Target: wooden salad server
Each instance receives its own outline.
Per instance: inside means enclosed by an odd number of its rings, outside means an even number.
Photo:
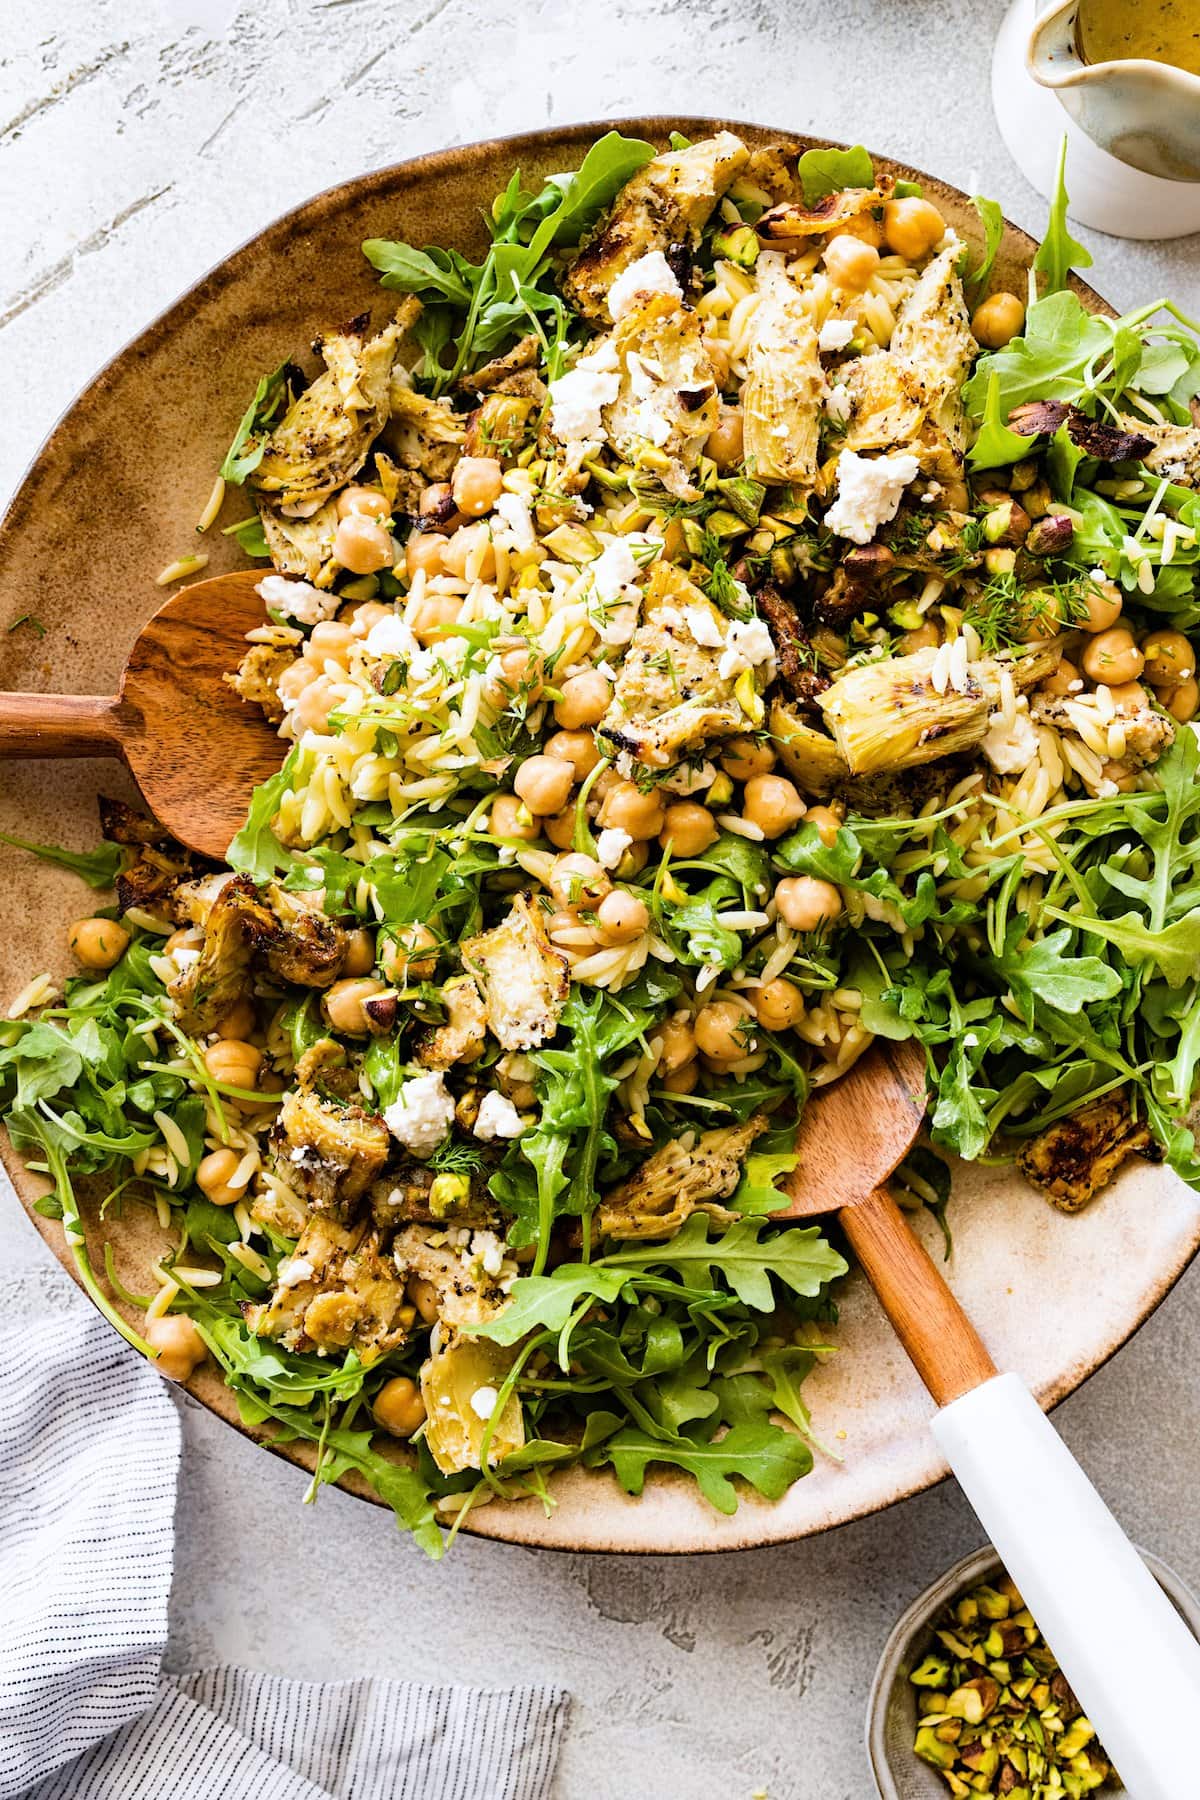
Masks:
[[[926,1106],[924,1053],[916,1043],[879,1040],[869,1053],[806,1105],[797,1137],[800,1164],[785,1184],[790,1204],[773,1219],[807,1219],[834,1212],[915,1367],[940,1409],[931,1421],[934,1438],[1053,1650],[1133,1800],[1182,1800],[1198,1791],[1191,1732],[1164,1725],[1200,1718],[1200,1646],[1018,1375],[998,1372],[982,1340],[884,1185],[917,1135]]]
[[[187,586],[172,596],[146,623],[134,644],[115,697],[0,692],[0,758],[115,757],[127,763],[149,809],[169,832],[191,849],[220,861],[245,818],[254,787],[278,771],[287,749],[257,708],[244,702],[222,677],[237,666],[246,650],[245,633],[267,621],[262,601],[255,591],[262,574],[251,571],[224,575]]]

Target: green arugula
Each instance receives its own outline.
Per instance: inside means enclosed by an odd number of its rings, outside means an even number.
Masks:
[[[846,149],[830,148],[809,150],[800,157],[797,168],[806,207],[812,209],[831,194],[848,189],[869,189],[875,185],[874,167],[869,154],[862,145]]]
[[[220,474],[230,485],[241,486],[261,463],[271,428],[290,401],[289,375],[292,365],[287,361],[259,380],[254,395],[241,420],[232,442],[220,466]]]
[[[113,888],[118,875],[122,873],[132,859],[131,852],[118,844],[105,841],[91,852],[73,852],[58,846],[38,845],[0,831],[0,841],[26,851],[45,861],[67,869],[81,878],[87,885],[96,890]]]

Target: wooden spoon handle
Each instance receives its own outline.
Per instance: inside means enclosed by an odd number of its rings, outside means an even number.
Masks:
[[[110,697],[0,692],[0,757],[29,758],[56,758],[124,755],[116,697]]]
[[[842,1209],[839,1219],[867,1276],[914,1366],[939,1406],[946,1405],[995,1376],[997,1370],[983,1342],[888,1191],[880,1186],[862,1201]]]

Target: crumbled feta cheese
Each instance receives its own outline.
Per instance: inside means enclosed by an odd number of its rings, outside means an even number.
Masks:
[[[835,353],[847,347],[855,335],[855,326],[853,321],[831,318],[821,326],[818,337],[818,348],[823,353]]]
[[[369,654],[377,656],[391,655],[401,657],[409,662],[416,654],[419,647],[410,627],[399,616],[391,615],[379,620],[370,630],[363,644]]]
[[[825,401],[825,411],[828,417],[836,423],[843,424],[849,420],[852,409],[852,403],[848,387],[844,382],[838,382],[830,390]]]
[[[725,640],[719,621],[707,607],[692,606],[684,609],[683,618],[689,633],[697,644],[706,647],[721,647]]]
[[[507,535],[512,547],[519,551],[525,551],[534,548],[536,538],[528,503],[521,495],[504,491],[499,495],[494,508],[507,529]]]
[[[996,771],[1001,774],[1016,774],[1027,768],[1039,751],[1037,734],[1027,712],[1017,712],[1010,728],[1006,725],[1002,714],[992,714],[989,727],[981,742],[981,750]]]
[[[475,1231],[471,1238],[469,1252],[463,1252],[472,1263],[477,1263],[484,1274],[494,1279],[500,1274],[504,1263],[505,1243],[495,1232],[488,1230]]]
[[[273,574],[264,577],[257,585],[255,590],[269,610],[290,617],[301,624],[312,625],[332,617],[342,603],[341,596],[319,590],[306,581]]]
[[[707,789],[715,779],[717,774],[716,766],[711,761],[704,761],[697,767],[687,764],[680,765],[659,784],[663,790],[687,796],[695,792]]]
[[[615,869],[633,841],[629,833],[621,829],[608,827],[602,830],[597,837],[597,859],[605,869]]]
[[[774,646],[767,626],[758,618],[745,621],[735,621],[731,624],[725,642],[725,648],[718,662],[718,673],[722,679],[732,679],[745,670],[760,665],[770,665],[773,671],[774,657]]]
[[[440,1071],[407,1079],[398,1097],[383,1113],[384,1121],[392,1135],[417,1157],[427,1157],[442,1142],[454,1118],[454,1100],[446,1088],[444,1074]]]
[[[614,323],[629,312],[641,295],[667,294],[676,299],[682,299],[682,290],[675,275],[662,252],[656,249],[639,257],[615,278],[608,291],[608,309]]]
[[[589,565],[595,594],[602,604],[612,604],[625,597],[625,589],[637,582],[639,568],[627,538],[617,538],[608,544],[597,559]]]
[[[474,1127],[474,1135],[482,1140],[511,1139],[518,1137],[524,1128],[519,1114],[509,1099],[497,1090],[490,1090],[483,1096]]]
[[[650,401],[645,401],[635,411],[631,420],[631,429],[634,434],[643,438],[656,447],[660,447],[667,442],[671,434],[671,428],[667,419],[660,413],[656,411]]]
[[[611,346],[604,346],[611,354],[611,359],[601,352],[580,359],[572,369],[550,384],[549,394],[551,409],[550,424],[553,434],[562,442],[604,439],[602,411],[617,399],[621,379],[616,369],[616,353]]]
[[[470,1395],[471,1408],[479,1419],[486,1421],[492,1417],[499,1399],[498,1389],[489,1385],[482,1385]]]
[[[289,1289],[312,1279],[314,1274],[314,1266],[307,1258],[295,1257],[282,1261],[278,1267],[276,1277],[277,1286],[281,1289]]]
[[[895,452],[888,455],[869,458],[847,450],[839,456],[837,469],[838,497],[824,517],[828,529],[861,545],[869,544],[879,527],[895,518],[905,488],[918,476],[920,466],[916,456],[908,452]]]

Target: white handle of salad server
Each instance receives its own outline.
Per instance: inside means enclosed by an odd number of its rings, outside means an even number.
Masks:
[[[1004,1373],[953,1401],[933,1418],[932,1433],[1051,1648],[1133,1800],[1188,1800],[1197,1793],[1196,1756],[1191,1730],[1178,1725],[1200,1719],[1200,1646],[1022,1381]]]

